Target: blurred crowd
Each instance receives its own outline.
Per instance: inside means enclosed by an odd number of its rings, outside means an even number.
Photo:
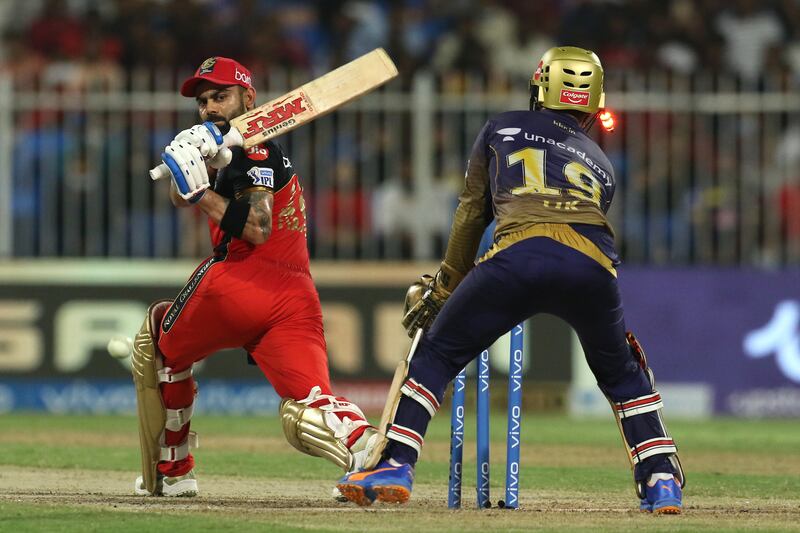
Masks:
[[[794,0],[284,0],[3,0],[0,4],[0,68],[28,81],[42,74],[45,84],[120,84],[133,69],[192,69],[207,56],[224,55],[238,58],[259,76],[268,76],[275,67],[294,67],[321,73],[380,45],[388,49],[407,80],[419,69],[478,72],[492,79],[529,78],[542,51],[555,44],[568,43],[598,51],[607,70],[664,69],[685,74],[701,72],[727,72],[748,83],[756,83],[761,75],[773,71],[800,77],[800,1]]]
[[[624,73],[671,73],[702,91],[714,89],[695,81],[721,76],[729,81],[721,90],[793,92],[800,83],[800,0],[0,0],[0,74],[10,74],[20,95],[29,91],[175,91],[179,81],[209,55],[236,57],[252,70],[256,88],[286,86],[298,85],[285,78],[287,72],[302,72],[296,79],[304,81],[382,45],[399,66],[404,91],[422,71],[433,73],[443,91],[490,93],[524,90],[541,54],[552,46],[566,43],[596,50],[616,91]],[[780,228],[800,261],[800,126],[784,111],[770,135],[757,136],[764,126],[763,117],[700,118],[689,128],[661,113],[638,114],[643,133],[634,140],[652,149],[637,162],[630,145],[610,147],[622,190],[640,194],[642,209],[621,214],[624,233],[644,255],[627,254],[635,261],[656,260],[746,262],[754,260],[742,244],[751,236],[766,244],[763,213],[777,211]],[[436,111],[431,183],[424,196],[415,189],[414,163],[392,151],[410,148],[414,136],[408,113],[371,135],[362,132],[356,141],[345,126],[330,147],[312,143],[308,153],[324,153],[332,165],[300,164],[305,181],[310,184],[311,244],[318,257],[420,258],[417,235],[428,230],[435,242],[421,253],[429,259],[441,253],[449,227],[449,215],[459,189],[464,155],[484,116],[465,105],[444,127],[446,112]],[[46,192],[74,197],[79,206],[103,202],[101,180],[121,180],[130,191],[138,158],[152,159],[174,133],[174,124],[194,120],[185,114],[170,123],[138,111],[119,118],[118,140],[81,114],[63,114],[30,106],[16,115],[13,181],[17,255],[71,255],[113,255],[109,244],[66,246],[67,236],[47,247],[38,242],[49,234],[42,222]],[[695,240],[700,226],[709,228],[708,246],[733,252],[705,257],[659,249],[674,245],[678,235]],[[753,138],[764,146],[751,159],[773,170],[758,174],[741,155]],[[764,245],[756,262],[785,263],[787,254]],[[204,254],[205,237],[177,254]],[[119,253],[163,255],[164,251],[128,248]],[[141,221],[152,215],[149,202],[141,203]],[[134,141],[145,127],[150,136],[138,146]],[[43,152],[57,154],[52,165],[40,159]],[[132,218],[118,226],[149,226]],[[90,168],[91,157],[104,161],[100,170]],[[618,134],[629,139],[625,123],[624,116]],[[57,212],[58,221],[66,220],[67,206]],[[757,213],[747,218],[748,205],[758,205]],[[479,79],[481,87],[469,86],[469,79]],[[82,229],[92,227],[88,214]],[[137,206],[126,200],[132,214]]]

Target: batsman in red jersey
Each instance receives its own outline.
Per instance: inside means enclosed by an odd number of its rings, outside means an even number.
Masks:
[[[174,301],[154,302],[134,344],[133,373],[136,386],[142,456],[142,476],[136,480],[135,492],[142,495],[192,496],[198,493],[191,447],[195,438],[189,427],[197,391],[192,375],[192,365],[218,350],[243,346],[282,398],[280,412],[284,431],[290,443],[305,453],[325,457],[348,471],[358,468],[370,440],[376,434],[358,407],[331,392],[319,297],[309,271],[305,211],[302,186],[282,148],[272,140],[249,149],[222,147],[222,133],[229,121],[254,107],[256,95],[249,71],[233,59],[214,57],[207,59],[181,87],[181,95],[195,99],[202,123],[179,133],[161,155],[172,174],[170,197],[176,207],[200,209],[207,217],[215,253],[200,264]]]

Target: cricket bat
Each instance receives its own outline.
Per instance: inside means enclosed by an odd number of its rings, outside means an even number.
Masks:
[[[223,138],[223,146],[241,146],[246,149],[258,145],[316,119],[361,96],[370,92],[396,77],[398,73],[396,66],[386,52],[382,48],[378,48],[322,76],[305,84],[230,121],[231,129]],[[149,172],[153,180],[171,177],[170,170],[163,163]]]

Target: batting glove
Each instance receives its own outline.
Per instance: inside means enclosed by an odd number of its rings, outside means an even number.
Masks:
[[[212,168],[220,169],[228,165],[232,158],[232,154],[229,148],[223,145],[223,136],[220,130],[214,123],[208,121],[203,123],[182,131],[175,137],[176,141],[187,143],[198,148],[201,154]]]
[[[203,158],[214,158],[222,145],[223,139],[222,135],[218,127],[213,122],[205,122],[202,124],[196,125],[182,131],[177,134],[174,140],[185,144],[189,144],[197,148]]]
[[[162,153],[162,160],[168,167],[177,190],[181,197],[191,203],[195,203],[200,200],[210,185],[207,169],[199,148],[191,144],[180,141],[174,139],[165,149],[165,153]]]

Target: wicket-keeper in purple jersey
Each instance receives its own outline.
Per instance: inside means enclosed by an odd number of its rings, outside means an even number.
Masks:
[[[425,331],[413,356],[396,413],[389,428],[382,462],[377,469],[343,477],[338,487],[349,499],[363,505],[377,500],[403,502],[410,496],[412,471],[421,449],[428,422],[438,409],[448,383],[483,350],[517,324],[538,313],[550,313],[567,321],[576,331],[599,386],[609,400],[623,435],[642,509],[659,513],[680,513],[683,476],[675,445],[661,419],[662,402],[640,345],[625,328],[615,269],[619,263],[607,214],[615,189],[613,169],[607,157],[587,133],[603,104],[603,70],[595,53],[575,47],[556,47],[545,53],[531,81],[531,110],[502,113],[488,120],[473,145],[444,260],[436,276],[425,276],[409,289],[403,323],[412,337],[419,327]],[[496,222],[493,247],[475,262],[481,235],[493,218]]]
[[[489,221],[496,218],[495,245],[486,259],[513,243],[529,237],[547,236],[584,253],[605,267],[613,274],[618,260],[613,241],[613,232],[605,214],[610,206],[615,187],[611,163],[595,142],[588,137],[574,115],[543,109],[538,112],[512,111],[495,116],[486,123],[474,144],[468,164],[466,183],[457,214],[462,223],[458,232],[453,232],[450,236],[463,239],[465,247],[454,247],[445,262],[459,272],[469,272],[473,262],[467,256],[475,246]]]

